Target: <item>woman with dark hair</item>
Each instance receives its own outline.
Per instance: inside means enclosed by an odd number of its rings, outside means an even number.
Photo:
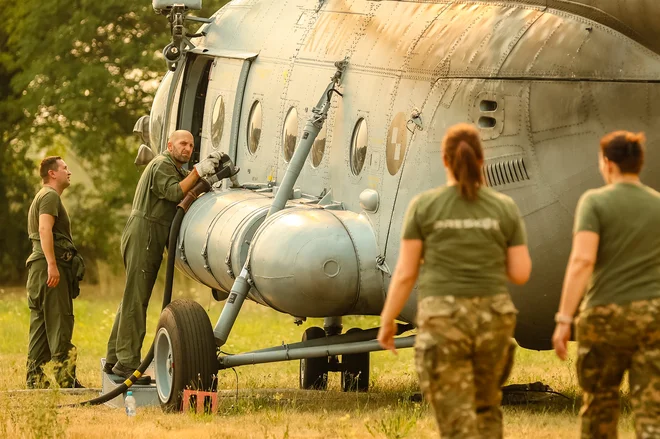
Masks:
[[[511,198],[484,186],[482,174],[483,153],[478,130],[472,125],[460,124],[449,128],[442,142],[442,154],[448,184],[419,194],[410,203],[403,228],[399,257],[382,314],[378,340],[383,347],[394,352],[395,318],[399,315],[413,288],[419,273],[416,351],[416,364],[422,390],[432,406],[443,438],[502,438],[501,385],[506,379],[513,361],[513,334],[517,311],[509,296],[506,283],[507,279],[516,284],[524,284],[530,276],[531,263],[526,243],[525,227],[517,207]]]
[[[577,372],[579,383],[584,392],[581,419],[582,438],[616,438],[619,410],[619,389],[625,370],[629,371],[630,392],[637,438],[660,438],[660,194],[640,182],[639,174],[643,166],[645,151],[643,133],[616,131],[602,138],[600,144],[599,167],[606,185],[583,194],[577,206],[571,255],[566,272],[553,341],[556,353],[563,361],[567,356],[567,347],[574,315],[585,292],[576,324],[578,347]]]

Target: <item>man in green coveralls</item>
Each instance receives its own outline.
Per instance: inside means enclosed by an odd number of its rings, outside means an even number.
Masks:
[[[126,274],[126,281],[123,299],[118,309],[108,344],[104,372],[113,373],[124,378],[130,377],[140,364],[140,353],[146,331],[146,312],[168,240],[169,231],[176,212],[176,206],[197,182],[199,178],[212,174],[219,163],[221,152],[214,152],[205,159],[196,164],[190,173],[181,167],[189,162],[194,146],[194,140],[191,132],[180,130],[174,132],[168,139],[167,150],[152,160],[145,169],[137,185],[130,216],[124,229],[121,242],[121,248]],[[144,376],[138,382],[150,382],[150,377]]]
[[[71,342],[74,323],[73,300],[78,294],[78,282],[82,277],[84,267],[73,243],[69,217],[60,197],[64,190],[70,186],[71,173],[61,157],[47,157],[41,162],[40,173],[44,185],[36,195],[30,207],[28,215],[28,233],[34,249],[26,262],[28,269],[27,291],[28,303],[31,312],[26,384],[28,388],[37,388],[48,387],[49,383],[41,367],[52,359],[55,364],[55,378],[60,387],[82,387],[75,378],[76,348]]]

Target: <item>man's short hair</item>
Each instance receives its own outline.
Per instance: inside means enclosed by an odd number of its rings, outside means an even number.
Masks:
[[[40,165],[40,175],[42,179],[43,183],[48,183],[49,179],[48,171],[58,171],[59,167],[58,161],[63,159],[59,156],[50,156],[43,159]]]

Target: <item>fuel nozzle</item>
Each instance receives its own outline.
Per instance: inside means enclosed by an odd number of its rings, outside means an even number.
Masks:
[[[239,186],[237,180],[235,176],[240,170],[240,168],[236,167],[233,163],[230,158],[227,154],[223,154],[220,159],[219,165],[216,169],[215,173],[203,178],[209,185],[211,187],[220,181],[226,178],[230,178],[233,187]]]
[[[213,185],[226,178],[230,178],[234,187],[238,187],[238,182],[235,176],[241,168],[235,167],[228,155],[223,154],[218,165],[215,169],[214,173],[208,176],[199,179],[195,185],[185,196],[178,206],[187,211],[191,205],[197,198],[211,189]]]

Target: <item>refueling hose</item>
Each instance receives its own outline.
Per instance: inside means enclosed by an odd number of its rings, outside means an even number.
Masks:
[[[211,184],[205,179],[200,178],[198,182],[186,195],[182,201],[178,204],[176,213],[170,228],[169,236],[165,285],[161,312],[171,303],[172,294],[177,241],[183,219],[190,206],[201,194],[210,190]],[[154,356],[155,339],[146,356],[135,372],[119,386],[111,391],[96,398],[78,403],[60,406],[63,407],[73,407],[85,405],[99,405],[109,401],[122,394],[128,389],[141,377],[152,361]]]

